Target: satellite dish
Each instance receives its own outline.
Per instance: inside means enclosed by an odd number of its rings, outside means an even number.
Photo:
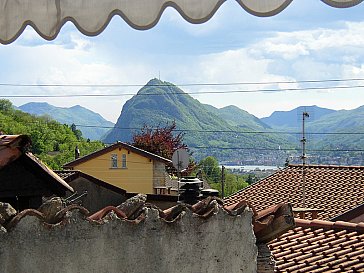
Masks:
[[[189,163],[189,155],[186,149],[182,148],[181,148],[179,149],[178,149],[173,153],[172,160],[173,166],[178,170],[176,171],[180,172],[187,168]]]

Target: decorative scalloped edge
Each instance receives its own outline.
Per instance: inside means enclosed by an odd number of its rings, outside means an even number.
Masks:
[[[147,30],[157,25],[164,11],[168,7],[172,7],[187,21],[194,24],[198,24],[206,22],[211,18],[226,0],[218,0],[214,8],[204,17],[197,19],[192,18],[187,15],[179,5],[172,1],[168,1],[163,4],[157,16],[150,24],[144,25],[138,25],[134,23],[119,9],[111,11],[108,16],[104,24],[98,29],[92,32],[88,31],[80,26],[75,18],[71,17],[65,17],[55,28],[54,35],[49,36],[42,33],[33,21],[26,20],[15,34],[14,36],[6,40],[0,38],[0,44],[9,44],[15,41],[22,33],[27,26],[31,26],[44,40],[54,40],[58,35],[65,23],[72,22],[81,33],[88,36],[96,36],[103,32],[110,22],[112,18],[116,15],[120,16],[128,25],[137,30]],[[250,14],[261,17],[267,17],[276,15],[285,9],[293,0],[287,0],[282,3],[282,5],[275,9],[265,12],[261,12],[255,11],[250,8],[241,0],[235,0],[239,5]],[[342,2],[333,0],[320,0],[330,6],[338,8],[348,8],[359,4],[364,0],[351,0],[346,2]]]
[[[218,0],[214,8],[204,17],[197,19],[191,18],[184,12],[182,8],[175,3],[171,1],[165,2],[162,6],[158,14],[154,20],[150,24],[146,25],[139,25],[135,24],[119,9],[111,11],[108,16],[104,24],[97,30],[93,32],[90,32],[80,26],[75,18],[71,17],[66,17],[61,21],[59,23],[53,36],[48,36],[42,33],[32,21],[26,20],[19,29],[13,37],[7,40],[0,39],[0,44],[9,44],[15,41],[22,33],[27,26],[31,26],[43,39],[48,40],[54,40],[58,35],[64,24],[68,22],[72,22],[77,29],[83,34],[89,36],[96,36],[103,32],[110,22],[112,18],[116,15],[120,16],[128,25],[135,29],[140,30],[146,30],[151,28],[155,26],[159,21],[164,11],[168,7],[172,7],[187,21],[194,24],[198,24],[206,22],[213,16],[220,7],[226,0]]]
[[[143,212],[135,219],[122,218],[123,215],[116,211],[115,208],[110,206],[105,208],[105,212],[100,219],[91,219],[88,215],[87,209],[77,205],[72,205],[61,210],[57,215],[60,217],[58,223],[47,223],[43,214],[35,209],[27,209],[17,214],[6,226],[6,231],[10,232],[15,229],[18,224],[27,217],[36,217],[44,228],[51,229],[71,224],[73,219],[79,218],[91,224],[102,225],[115,220],[134,224],[138,224],[147,218],[152,216],[154,211],[160,221],[171,224],[179,221],[187,214],[197,218],[207,220],[220,212],[224,213],[228,216],[232,216],[236,217],[250,211],[253,213],[249,207],[245,205],[240,206],[237,208],[235,213],[218,204],[218,201],[211,198],[206,202],[206,206],[202,214],[194,212],[193,207],[182,204],[175,206],[178,210],[178,212],[172,219],[164,218],[166,217],[161,210],[151,207],[149,208],[145,206]],[[72,213],[68,213],[72,211],[77,211],[77,214]]]
[[[352,0],[345,2],[338,1],[332,0],[320,0],[323,2],[328,5],[332,7],[339,8],[347,8],[355,6],[361,3],[364,0]]]
[[[293,0],[286,0],[286,1],[282,3],[282,5],[275,9],[265,12],[258,12],[251,9],[246,5],[243,2],[243,0],[236,0],[241,7],[246,11],[251,14],[260,17],[270,17],[276,15],[285,9]]]

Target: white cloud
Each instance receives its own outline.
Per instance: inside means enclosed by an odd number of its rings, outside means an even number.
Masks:
[[[265,56],[270,56],[272,55],[281,56],[287,59],[297,58],[303,55],[309,55],[315,53],[325,53],[322,51],[330,51],[335,50],[341,52],[346,51],[350,54],[362,54],[358,51],[364,46],[364,22],[356,23],[349,23],[344,24],[344,27],[339,29],[319,29],[299,31],[289,32],[279,32],[274,37],[266,39],[258,43],[253,45],[254,51],[264,55]]]
[[[0,48],[0,81],[18,83],[87,84],[144,84],[161,72],[161,79],[176,83],[272,82],[269,86],[264,84],[217,87],[185,87],[185,91],[249,90],[264,89],[294,88],[302,85],[296,84],[286,84],[274,82],[319,79],[364,77],[364,22],[340,24],[335,24],[335,29],[323,28],[284,32],[285,28],[275,27],[281,32],[275,32],[264,26],[275,22],[275,18],[257,20],[234,5],[226,3],[219,10],[212,20],[202,25],[190,25],[173,9],[166,10],[156,28],[147,32],[133,31],[118,21],[111,24],[99,38],[91,38],[83,36],[68,22],[55,41],[49,42],[42,40],[34,30],[27,29],[17,42],[9,46]],[[325,107],[351,107],[358,104],[364,104],[364,96],[355,96],[353,92],[332,93],[314,91],[310,92],[244,93],[196,95],[199,100],[219,107],[234,104],[258,116],[265,116],[278,109],[289,110],[297,106],[325,103]],[[100,113],[109,119],[115,121],[127,97],[95,98],[49,99],[50,102],[58,106],[68,106],[80,104]],[[127,88],[70,88],[14,89],[7,91],[13,94],[24,92],[42,94],[109,93],[136,93],[140,87]],[[234,14],[241,15],[243,19],[229,18],[229,9],[234,10]],[[252,20],[259,23],[260,31],[246,30],[254,26]],[[248,35],[254,32],[254,41]],[[222,35],[222,30],[230,35]],[[205,52],[218,52],[211,55]],[[101,40],[106,37],[111,39]]]

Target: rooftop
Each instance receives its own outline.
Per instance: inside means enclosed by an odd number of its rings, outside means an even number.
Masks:
[[[39,159],[34,155],[27,151],[31,143],[30,137],[26,135],[0,135],[0,169],[4,168],[12,163],[17,163],[28,166],[28,170],[35,172],[41,173],[44,181],[51,183],[48,185],[55,185],[56,188],[60,188],[68,190],[73,192],[73,188],[68,185],[65,181],[49,168]]]
[[[105,154],[118,148],[123,148],[140,155],[149,158],[153,160],[160,161],[166,163],[172,163],[172,161],[163,157],[138,148],[123,142],[118,142],[114,144],[113,144],[102,149],[92,153],[79,158],[68,163],[63,166],[64,168],[68,168],[73,167],[81,163],[85,162],[89,160],[97,157],[101,155]]]
[[[328,220],[364,203],[364,166],[341,166],[319,165],[307,165],[305,168],[306,173],[305,186],[305,208],[319,210],[318,215],[318,219]],[[290,165],[287,167],[278,171],[271,175],[230,196],[225,199],[225,204],[233,204],[242,200],[248,201],[259,211],[280,203],[287,203],[292,204],[293,209],[303,208],[302,201],[302,165]]]
[[[276,261],[277,268],[276,272],[297,273],[301,272],[314,273],[323,272],[327,273],[354,272],[364,272],[364,223],[355,224],[341,221],[334,222],[319,220],[313,220],[295,219],[296,228],[287,232],[280,237],[272,241],[269,246]]]
[[[126,194],[125,190],[115,186],[111,184],[94,177],[81,171],[75,170],[56,170],[55,173],[65,181],[68,183],[70,183],[76,179],[81,177],[86,179],[95,184],[101,186],[105,188],[113,191],[120,194]]]

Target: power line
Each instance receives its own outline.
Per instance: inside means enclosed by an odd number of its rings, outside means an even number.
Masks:
[[[186,129],[175,129],[172,131],[179,132],[186,132],[209,133],[220,133],[253,134],[301,134],[301,132],[281,131],[248,131],[226,130],[208,130]],[[97,128],[111,129],[126,130],[140,130],[143,128],[135,127],[126,127],[110,126],[88,125],[74,124],[77,126],[75,127]],[[364,132],[310,132],[306,134],[313,135],[364,135]],[[153,127],[155,128],[150,128],[148,129],[154,130],[161,129],[157,127]]]
[[[203,146],[190,146],[187,148],[194,149],[208,149],[229,150],[244,150],[265,151],[298,151],[302,148],[296,147],[298,148],[266,148],[246,147],[223,147]],[[317,152],[364,152],[364,149],[306,149],[306,151]]]
[[[301,132],[285,131],[250,131],[228,130],[210,130],[204,129],[200,130],[194,129],[175,129],[172,131],[176,132],[197,133],[222,133],[245,134],[275,134],[292,135],[296,135],[301,134]],[[93,125],[79,124],[75,124],[76,127],[91,128],[106,129],[129,130],[137,130],[139,131],[143,128],[139,127],[125,127],[111,126]],[[364,135],[364,132],[308,132],[307,135]],[[27,123],[38,124],[45,123],[43,124],[55,125],[51,122],[43,121],[27,121]],[[158,127],[151,127],[150,130],[156,130],[161,129]],[[4,119],[0,119],[0,121],[7,121]],[[63,123],[57,122],[61,125]],[[52,129],[54,128],[49,128]]]
[[[273,92],[301,91],[316,90],[322,90],[345,89],[360,88],[364,88],[364,85],[355,85],[351,86],[342,86],[320,87],[309,87],[295,88],[263,89],[241,90],[232,90],[216,91],[182,92],[170,92],[167,94],[174,95],[187,95],[210,94],[222,94],[245,93],[261,93],[268,92],[266,93]],[[6,98],[62,98],[85,97],[112,97],[135,96],[162,96],[165,94],[145,93],[124,93],[122,94],[69,94],[47,95],[1,95],[1,97]]]
[[[186,87],[191,86],[225,86],[248,85],[260,85],[283,84],[311,83],[343,82],[360,81],[364,81],[364,78],[349,78],[347,79],[335,79],[313,80],[308,80],[286,81],[278,81],[256,82],[238,82],[216,83],[188,83],[174,84],[166,82],[162,84],[148,84],[147,86],[155,87],[170,86],[182,86]],[[85,84],[29,84],[7,83],[0,83],[0,86],[13,87],[84,87],[88,88],[92,87],[97,88],[108,88],[131,87],[142,87],[147,85],[145,84]]]

